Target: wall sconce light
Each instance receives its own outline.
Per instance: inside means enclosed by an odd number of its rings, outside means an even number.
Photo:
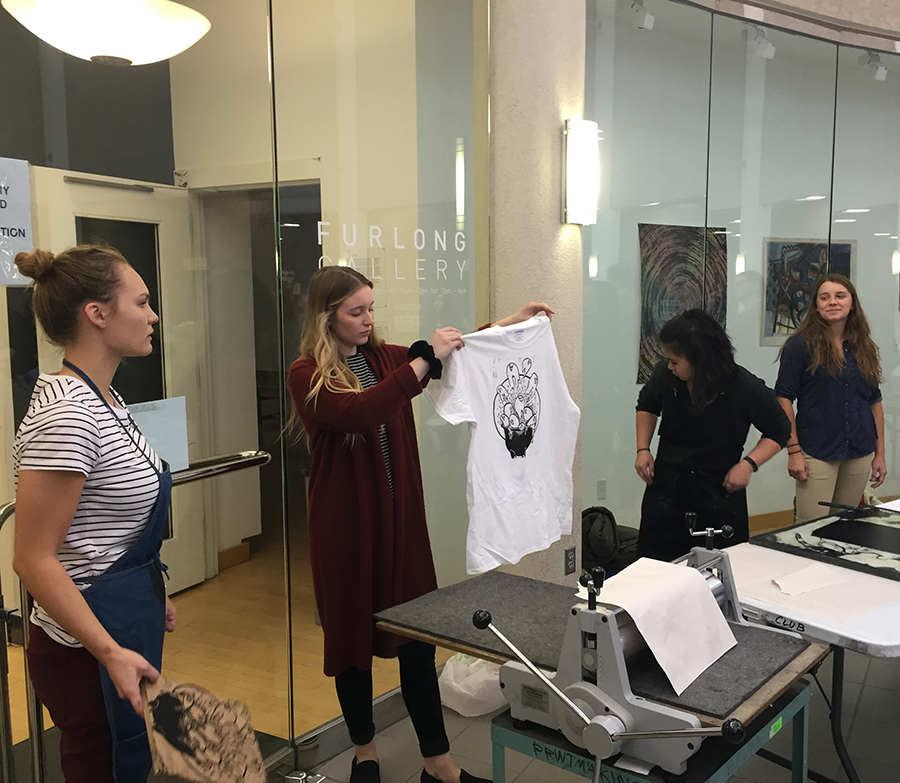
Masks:
[[[860,55],[859,61],[861,65],[867,66],[871,70],[873,77],[876,81],[885,81],[888,73],[887,68],[882,64],[879,54],[870,51]]]
[[[599,149],[599,130],[596,122],[580,119],[570,119],[565,121],[563,136],[564,159],[563,206],[562,221],[566,223],[585,225],[594,225],[597,221],[600,172]]]
[[[743,31],[742,36],[752,48],[755,55],[766,60],[773,60],[775,53],[775,45],[768,40],[766,28],[756,25],[751,25]]]
[[[644,29],[649,31],[653,29],[655,19],[654,15],[647,10],[643,4],[643,0],[633,0],[632,4],[633,18],[633,26],[637,29]]]
[[[892,256],[892,275],[900,275],[900,250],[894,250]]]
[[[39,38],[55,48],[84,60],[111,65],[140,65],[167,59],[192,46],[210,29],[210,23],[205,16],[172,0],[2,0],[2,6],[21,24]]]
[[[735,274],[737,275],[744,274],[746,265],[745,256],[742,252],[736,255],[735,264]]]

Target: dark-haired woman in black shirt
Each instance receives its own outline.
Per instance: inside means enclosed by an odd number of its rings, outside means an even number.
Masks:
[[[686,553],[700,542],[689,535],[684,514],[695,512],[698,527],[729,525],[735,529],[733,538],[715,542],[722,547],[749,539],[746,487],[753,473],[788,443],[791,425],[772,392],[763,381],[735,363],[730,339],[719,324],[706,312],[694,308],[675,317],[664,325],[659,336],[666,359],[660,362],[639,395],[636,416],[636,472],[647,485],[643,500],[638,549],[639,556],[669,561]],[[763,435],[745,457],[741,456],[751,424]],[[655,460],[649,446],[661,416],[659,447]]]

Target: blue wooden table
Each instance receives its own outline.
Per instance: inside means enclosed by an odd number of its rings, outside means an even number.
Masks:
[[[808,768],[808,715],[809,697],[808,682],[800,680],[747,726],[746,740],[739,745],[729,745],[719,738],[707,738],[698,752],[689,760],[686,774],[678,779],[679,783],[724,783],[738,773],[739,769],[788,723],[792,722],[792,783],[806,783]],[[493,760],[493,783],[505,783],[505,751],[509,749],[589,779],[593,778],[595,761],[588,751],[571,744],[561,733],[533,724],[514,721],[507,710],[493,719],[491,729]],[[604,783],[659,783],[665,779],[657,767],[648,775],[640,775],[603,763],[599,779]]]

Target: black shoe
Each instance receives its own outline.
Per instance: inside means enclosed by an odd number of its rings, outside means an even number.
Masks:
[[[379,762],[375,760],[367,760],[358,763],[356,757],[354,757],[351,766],[350,783],[380,783],[380,771]]]
[[[460,783],[493,783],[490,779],[479,778],[468,773],[462,768],[460,771]],[[420,778],[420,783],[436,783],[441,780],[437,777],[433,776],[423,769]]]

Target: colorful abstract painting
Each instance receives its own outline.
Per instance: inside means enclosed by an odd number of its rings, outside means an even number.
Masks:
[[[839,273],[851,278],[856,249],[856,241],[840,241],[829,244],[821,240],[799,239],[776,239],[768,238],[763,241],[766,261],[765,309],[761,339],[761,345],[781,345],[789,335],[793,333],[806,313],[815,284],[820,276],[830,273]]]
[[[637,383],[646,383],[654,367],[663,356],[657,339],[660,327],[674,315],[691,308],[703,308],[724,326],[726,318],[727,274],[727,254],[725,228],[647,224],[638,224],[641,265],[641,323]]]

